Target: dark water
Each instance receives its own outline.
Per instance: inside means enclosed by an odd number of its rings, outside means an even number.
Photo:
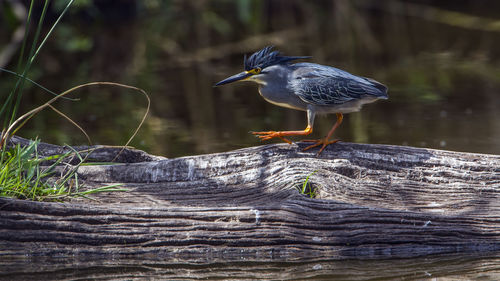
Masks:
[[[443,1],[438,4],[419,1],[320,1],[308,3],[301,1],[125,1],[119,8],[99,1],[95,3],[76,5],[60,25],[37,60],[30,77],[58,93],[78,84],[93,81],[114,81],[141,87],[149,93],[152,103],[149,119],[131,144],[152,153],[169,157],[224,151],[262,143],[247,132],[263,130],[296,130],[306,128],[306,114],[266,103],[258,94],[256,85],[243,83],[214,88],[213,83],[242,70],[243,54],[253,52],[267,45],[274,45],[286,55],[313,55],[312,62],[335,66],[359,75],[371,77],[388,85],[390,99],[366,105],[361,112],[346,115],[344,124],[337,130],[337,138],[351,142],[395,144],[483,153],[500,154],[500,98],[500,29],[496,24],[500,17],[491,11],[500,6],[496,1]],[[145,111],[146,100],[139,94],[125,89],[107,87],[91,87],[72,94],[82,100],[77,102],[61,101],[56,106],[86,130],[95,144],[122,145],[130,137]],[[70,123],[53,112],[45,111],[36,117],[19,133],[26,137],[39,136],[42,140],[55,143],[82,144],[86,142],[84,135]],[[51,97],[32,86],[23,98],[23,110],[27,111]],[[334,121],[335,115],[316,119],[314,138],[326,135]],[[1,73],[0,88],[4,94],[12,83],[11,77]],[[55,20],[58,5],[54,5],[48,21]]]
[[[500,1],[362,1],[121,1],[120,5],[104,1],[83,1],[72,8],[36,60],[28,77],[58,93],[79,84],[94,81],[112,81],[137,86],[148,92],[152,101],[149,117],[131,144],[150,153],[171,157],[224,151],[261,144],[249,131],[270,130],[298,130],[306,127],[306,114],[268,104],[259,96],[255,85],[242,83],[213,89],[213,83],[242,70],[243,54],[253,52],[267,45],[274,45],[286,55],[312,55],[311,62],[335,66],[355,74],[370,77],[388,85],[390,99],[366,105],[361,112],[346,115],[343,124],[336,132],[336,137],[348,142],[394,144],[482,153],[500,154],[500,11]],[[93,279],[130,279],[137,275],[208,279],[257,279],[368,280],[407,280],[443,277],[448,280],[471,279],[500,280],[499,258],[460,256],[416,259],[409,261],[371,261],[250,264],[246,263],[207,265],[111,261],[106,265],[85,263],[63,266],[42,262],[39,274],[31,266],[34,261],[4,262],[1,269],[4,280],[25,279]],[[131,135],[145,112],[146,99],[133,91],[109,87],[92,87],[73,93],[80,101],[60,101],[55,106],[84,128],[96,144],[123,145]],[[43,141],[59,144],[86,144],[86,138],[74,126],[54,112],[46,110],[31,120],[19,134],[24,137],[40,137]],[[23,96],[21,112],[25,112],[52,97],[31,85]],[[10,41],[15,24],[8,25],[6,17],[0,16],[0,48]],[[314,138],[326,134],[334,122],[334,115],[316,119]],[[0,95],[4,96],[15,82],[11,76],[0,72]],[[47,19],[53,23],[61,6],[54,3]],[[14,55],[5,67],[13,69],[17,59]]]

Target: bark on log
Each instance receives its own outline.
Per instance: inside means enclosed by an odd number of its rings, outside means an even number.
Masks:
[[[126,150],[126,163],[111,165],[81,166],[77,172],[87,185],[96,186],[122,182],[129,191],[98,194],[95,201],[79,199],[64,203],[37,202],[0,198],[0,257],[52,256],[97,258],[102,259],[126,257],[197,262],[221,262],[242,260],[266,261],[395,257],[409,257],[449,253],[493,252],[500,250],[500,156],[446,151],[400,146],[342,143],[329,146],[318,158],[315,151],[302,153],[303,144],[275,144],[247,148],[229,152],[169,159],[155,157],[133,150]],[[317,197],[312,199],[298,193],[296,187],[315,171],[309,180],[317,190]],[[106,162],[112,160],[118,150],[103,147],[93,152],[91,158]],[[48,146],[47,151],[58,151],[62,147]],[[13,142],[25,141],[16,137]]]

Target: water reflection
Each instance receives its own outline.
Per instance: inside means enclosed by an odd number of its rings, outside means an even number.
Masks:
[[[301,262],[288,262],[244,261],[220,263],[216,262],[197,263],[181,261],[174,261],[170,262],[153,259],[130,259],[108,260],[96,259],[91,260],[79,259],[38,258],[28,261],[16,261],[1,259],[0,264],[0,280],[84,280],[88,279],[111,280],[147,280],[151,279],[190,280],[295,280],[426,280],[434,278],[442,278],[446,280],[498,280],[500,276],[500,261],[499,257],[477,256],[465,256],[449,255],[420,258],[393,260],[358,260],[336,261],[320,260]]]
[[[423,5],[405,1],[357,1],[312,2],[296,1],[127,1],[117,10],[110,4],[88,2],[74,8],[42,52],[30,77],[54,91],[61,91],[80,83],[92,81],[116,81],[141,87],[151,95],[153,105],[149,120],[132,144],[151,153],[170,157],[222,151],[261,144],[249,131],[303,129],[306,123],[305,114],[267,104],[258,94],[255,85],[245,84],[213,89],[213,84],[228,75],[242,70],[242,56],[271,43],[288,55],[313,55],[313,62],[339,67],[358,75],[372,77],[388,85],[390,99],[365,106],[361,112],[346,115],[344,124],[335,133],[344,141],[406,145],[485,153],[500,153],[500,112],[499,30],[495,29],[496,14],[490,13],[498,3],[483,5],[475,1],[464,1],[452,6],[444,3]],[[61,101],[56,106],[85,128],[95,143],[119,145],[125,143],[142,116],[146,102],[140,96],[117,88],[99,87],[79,91],[80,102]],[[20,134],[26,137],[40,136],[45,142],[80,144],[85,142],[84,136],[74,127],[55,113],[47,111],[33,119]],[[50,98],[32,86],[23,101],[22,113]],[[317,119],[314,138],[326,134],[334,121],[335,115]],[[5,93],[13,80],[1,73],[0,88]]]

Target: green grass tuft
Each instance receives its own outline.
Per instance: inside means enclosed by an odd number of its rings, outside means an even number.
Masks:
[[[120,185],[111,185],[82,191],[78,179],[77,169],[85,160],[76,151],[72,151],[59,155],[55,155],[47,157],[40,157],[38,154],[38,148],[39,140],[34,140],[30,145],[23,147],[19,145],[4,150],[0,157],[0,196],[34,200],[35,201],[59,201],[65,198],[72,197],[86,197],[91,194],[99,192],[120,191],[126,191],[126,189],[116,188]],[[79,165],[70,165],[64,162],[64,160],[76,157],[80,159]],[[63,169],[59,167],[68,167]]]
[[[44,5],[35,28],[33,36],[29,36],[32,20],[37,17],[33,15],[35,0],[31,0],[27,16],[23,41],[20,52],[16,71],[0,68],[0,72],[5,72],[16,76],[15,85],[6,97],[2,97],[0,103],[0,197],[10,197],[40,201],[53,200],[61,200],[67,197],[74,197],[79,196],[88,198],[87,196],[98,192],[121,191],[126,191],[126,189],[118,188],[119,184],[80,191],[81,187],[78,180],[77,168],[83,165],[92,165],[92,163],[84,163],[86,158],[81,157],[80,153],[70,147],[70,151],[64,154],[45,157],[40,157],[38,153],[38,140],[33,141],[27,146],[9,146],[9,139],[29,120],[46,107],[51,109],[66,119],[82,131],[91,144],[90,139],[85,131],[67,116],[55,108],[52,104],[59,99],[67,99],[66,95],[78,89],[94,85],[110,85],[139,91],[145,96],[148,102],[146,113],[135,131],[125,146],[129,144],[144,122],[150,107],[150,99],[144,90],[131,86],[110,82],[92,82],[76,86],[60,94],[55,93],[28,78],[29,71],[41,49],[74,1],[70,0],[63,4],[64,8],[45,36],[40,36],[50,0],[44,0]],[[42,105],[18,117],[18,112],[26,80],[27,81],[56,96]],[[75,159],[76,156],[79,160],[79,165],[74,165],[64,162],[68,159]],[[32,42],[28,43],[28,38],[33,38]]]

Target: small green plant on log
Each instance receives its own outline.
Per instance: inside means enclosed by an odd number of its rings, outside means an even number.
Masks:
[[[308,175],[305,180],[301,186],[297,186],[299,193],[307,196],[311,198],[316,198],[317,194],[317,187],[314,186],[312,182],[310,182],[310,177],[316,173],[318,171],[316,170]]]

